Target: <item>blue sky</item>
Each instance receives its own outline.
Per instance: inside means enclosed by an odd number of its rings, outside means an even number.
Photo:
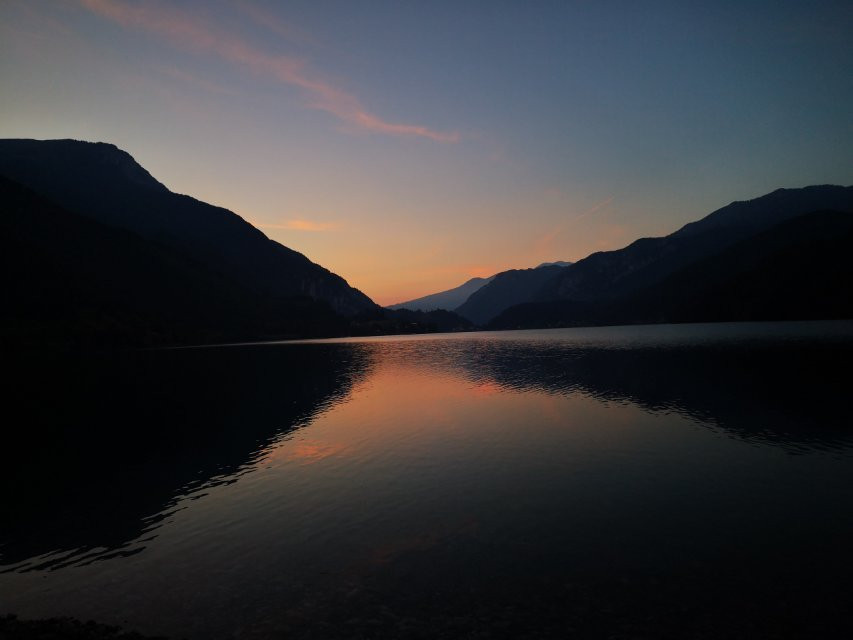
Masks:
[[[264,2],[89,0],[4,0],[0,12],[0,137],[103,139],[124,148],[170,188],[234,210],[271,236],[340,274],[383,304],[457,285],[469,277],[552,260],[576,260],[596,250],[617,248],[640,236],[665,234],[731,201],[755,197],[780,187],[853,182],[853,5],[849,2]]]

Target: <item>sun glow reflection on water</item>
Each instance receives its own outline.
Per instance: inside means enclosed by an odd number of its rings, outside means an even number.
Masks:
[[[381,632],[393,638],[406,616],[433,620],[476,607],[515,607],[520,621],[531,607],[565,602],[564,589],[583,589],[587,599],[655,593],[695,614],[711,594],[724,600],[730,583],[772,594],[779,584],[823,585],[843,594],[830,575],[813,572],[822,563],[853,567],[844,542],[853,529],[853,470],[845,386],[827,365],[852,350],[850,323],[775,324],[475,334],[277,344],[152,354],[132,366],[135,385],[124,384],[109,412],[95,412],[87,402],[76,403],[81,423],[108,418],[133,433],[137,456],[120,465],[99,451],[87,460],[88,476],[67,468],[48,482],[47,497],[63,482],[68,488],[60,505],[33,510],[39,492],[15,512],[17,525],[3,531],[1,590],[5,610],[27,616],[73,615],[155,633],[193,637],[260,637],[302,629],[306,616],[341,624],[362,610],[391,612]],[[151,406],[143,416],[116,412],[138,401],[140,391]],[[125,381],[126,371],[109,370],[110,377]],[[183,442],[173,434],[196,426]],[[159,425],[156,438],[137,435]],[[638,594],[625,595],[626,584],[637,585]]]

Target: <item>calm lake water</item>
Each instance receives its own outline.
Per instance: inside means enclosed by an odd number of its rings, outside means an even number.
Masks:
[[[852,322],[653,326],[482,333],[266,344],[134,353],[57,361],[32,356],[3,364],[17,381],[4,388],[4,404],[11,417],[2,454],[4,515],[0,529],[0,612],[27,618],[70,616],[178,638],[486,637],[839,637],[852,629],[853,523]]]

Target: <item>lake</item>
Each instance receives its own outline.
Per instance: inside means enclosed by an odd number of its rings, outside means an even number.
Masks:
[[[177,638],[491,637],[672,638],[840,637],[853,631],[849,605],[853,600],[853,434],[851,376],[853,322],[805,322],[649,326],[408,336],[258,344],[53,358],[28,353],[3,365],[15,379],[4,388],[3,521],[0,527],[0,612],[27,618],[69,616]]]

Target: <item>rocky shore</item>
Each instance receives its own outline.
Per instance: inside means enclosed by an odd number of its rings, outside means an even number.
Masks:
[[[92,621],[83,622],[70,618],[55,618],[40,620],[22,620],[13,615],[0,616],[0,640],[166,640],[141,635],[135,632],[126,632],[117,627],[99,624]]]

